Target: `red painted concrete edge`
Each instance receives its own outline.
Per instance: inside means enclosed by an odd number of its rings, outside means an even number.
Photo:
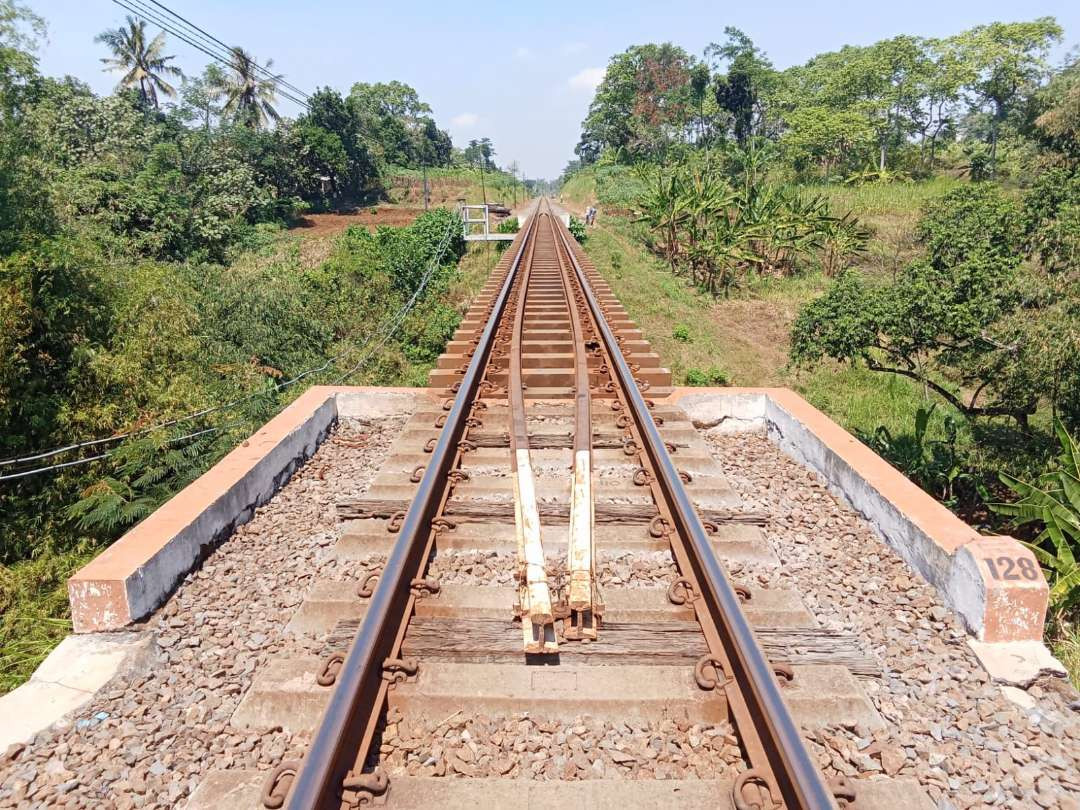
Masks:
[[[74,631],[80,633],[121,629],[140,619],[165,597],[177,583],[163,584],[159,578],[185,574],[200,558],[174,548],[178,537],[199,534],[198,543],[208,549],[249,517],[237,513],[223,531],[215,532],[199,525],[222,501],[235,496],[236,488],[252,474],[270,474],[279,488],[304,459],[281,458],[281,469],[266,469],[267,462],[277,450],[291,441],[325,407],[333,409],[327,425],[336,421],[336,394],[374,392],[398,392],[421,396],[427,389],[313,386],[200,477],[108,547],[69,579],[68,588]],[[253,504],[244,504],[244,513],[269,499],[271,490]],[[184,558],[168,560],[169,555],[182,553]],[[145,580],[157,578],[152,587]],[[154,593],[143,592],[150,586]],[[164,567],[166,574],[155,571]]]
[[[1012,537],[983,537],[862,443],[789,388],[677,388],[668,399],[674,403],[694,394],[733,397],[741,395],[762,396],[818,441],[838,463],[863,482],[897,522],[910,524],[910,532],[890,531],[890,526],[874,526],[926,580],[938,589],[947,603],[961,614],[973,634],[985,641],[1042,640],[1048,597],[1047,584],[1031,552]],[[836,470],[816,470],[851,501],[850,494],[838,485]],[[914,536],[925,543],[923,548],[916,548],[910,539]],[[766,406],[759,417],[767,422]]]

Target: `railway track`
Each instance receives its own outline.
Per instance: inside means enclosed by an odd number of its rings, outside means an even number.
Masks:
[[[671,378],[546,201],[542,201],[501,262],[431,376],[431,387],[445,392],[440,405],[413,414],[390,459],[364,498],[337,504],[345,526],[336,554],[357,559],[386,554],[350,583],[318,583],[292,623],[327,633],[322,655],[282,663],[259,679],[239,707],[233,723],[284,727],[312,735],[304,760],[282,763],[262,785],[263,806],[296,808],[465,806],[635,806],[658,802],[681,807],[805,808],[893,806],[855,793],[852,781],[826,782],[798,730],[801,722],[881,723],[848,670],[858,667],[857,655],[840,667],[827,648],[815,650],[796,595],[733,584],[724,562],[772,562],[757,526],[765,517],[742,509],[684,414],[663,402]],[[603,762],[621,764],[654,758],[680,763],[666,778],[608,779]],[[498,748],[506,730],[526,724],[543,746],[520,740]],[[480,734],[496,741],[495,756],[473,741]],[[452,727],[457,753],[441,756]],[[649,741],[643,750],[622,744],[635,735]],[[472,735],[452,719],[475,718]],[[606,750],[607,760],[586,756],[593,745]]]

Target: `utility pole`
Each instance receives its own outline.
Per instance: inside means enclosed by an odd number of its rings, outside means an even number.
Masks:
[[[429,211],[429,189],[427,173],[427,163],[426,159],[422,161],[423,181],[423,189],[424,207],[425,211]]]

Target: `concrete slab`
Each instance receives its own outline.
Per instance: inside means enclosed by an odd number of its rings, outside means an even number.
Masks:
[[[423,665],[415,683],[401,684],[390,691],[388,701],[407,715],[441,720],[461,708],[465,713],[508,714],[527,711],[532,718],[562,718],[586,714],[596,719],[627,720],[691,719],[695,722],[720,722],[728,716],[725,703],[715,692],[701,690],[694,681],[692,667],[676,666],[623,665],[616,667],[580,665],[538,666],[439,662]]]
[[[870,778],[849,780],[855,791],[855,801],[847,805],[845,810],[937,810],[938,805],[933,802],[914,778],[900,778],[872,777]]]
[[[23,742],[88,702],[97,691],[121,671],[133,671],[148,666],[153,660],[153,638],[148,632],[69,636],[60,643],[37,669],[29,681],[0,698],[0,716],[5,720],[0,726],[0,750],[15,742]]]
[[[836,723],[853,725],[860,724],[872,730],[884,729],[887,725],[863,691],[861,685],[846,667],[834,665],[802,665],[793,667],[795,676],[792,682],[783,686],[782,694],[796,721],[803,727],[823,726]]]
[[[356,596],[357,582],[317,581],[285,629],[288,633],[322,635],[329,633],[340,621],[361,619],[366,611],[367,601]],[[418,617],[444,617],[467,616],[471,618],[507,619],[518,594],[513,587],[501,587],[446,584],[438,595],[420,600],[415,608]],[[605,596],[605,622],[630,622],[694,620],[692,608],[669,603],[666,588],[611,589]],[[815,627],[816,623],[795,591],[787,589],[756,589],[751,600],[743,604],[743,611],[752,625],[760,627],[785,628]]]
[[[569,806],[594,810],[625,810],[636,807],[693,808],[709,807],[715,810],[734,810],[731,796],[732,782],[719,780],[622,780],[612,779],[564,782],[517,779],[429,778],[391,774],[387,807],[427,810],[434,807],[444,810],[475,810],[479,802],[490,808],[516,807],[531,810],[566,810]],[[240,810],[263,810],[259,795],[268,772],[237,771],[212,771],[189,798],[186,806],[188,810],[219,810],[224,807]],[[918,806],[910,806],[907,810],[923,810]]]
[[[394,773],[390,775],[390,789],[386,805],[396,808],[475,810],[479,796],[489,808],[519,807],[531,810],[565,810],[569,807],[580,807],[592,810],[625,810],[637,807],[696,808],[708,807],[714,810],[733,810],[732,782],[721,779],[661,780],[600,779],[564,782],[517,779],[411,777]],[[239,810],[262,810],[260,795],[268,771],[231,770],[210,772],[187,801],[187,810],[218,810],[223,807]],[[849,810],[932,810],[936,807],[914,779],[874,777],[849,780],[856,793],[855,802],[848,805]]]
[[[1041,677],[1067,677],[1067,672],[1062,664],[1058,662],[1041,642],[1028,641],[993,643],[986,643],[971,639],[967,643],[983,667],[995,683],[1017,687],[1028,687]]]
[[[186,805],[187,810],[220,810],[225,807],[234,810],[265,810],[261,801],[261,793],[264,782],[268,777],[269,771],[230,770],[226,771],[212,771],[201,781],[196,789],[188,798]]]
[[[711,536],[716,553],[724,564],[734,564],[778,567],[781,563],[759,527],[743,524],[722,524],[718,532]],[[462,523],[454,530],[440,533],[435,546],[440,550],[513,552],[517,545],[512,519],[502,524],[480,523]],[[375,554],[388,554],[399,536],[385,530],[386,521],[379,519],[359,519],[342,522],[340,530],[340,539],[331,553],[341,559],[363,559]],[[597,525],[594,536],[601,565],[610,555],[647,551],[665,551],[671,546],[667,540],[649,536],[646,525],[639,526],[640,531],[609,525]],[[548,556],[565,554],[568,526],[544,525],[541,530],[545,552]]]

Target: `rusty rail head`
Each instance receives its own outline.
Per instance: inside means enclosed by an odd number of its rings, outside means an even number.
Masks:
[[[290,791],[289,810],[324,810],[341,806],[339,795],[345,775],[353,766],[371,714],[381,711],[380,694],[384,661],[392,656],[411,593],[411,583],[421,563],[431,522],[438,510],[472,401],[477,394],[499,320],[529,236],[535,227],[535,219],[521,234],[515,255],[470,362],[415,495],[401,525],[398,538],[381,573],[364,618],[336,680],[337,684]]]
[[[674,527],[686,539],[694,575],[701,588],[705,607],[720,634],[734,671],[728,674],[743,686],[755,730],[763,744],[786,808],[790,810],[820,810],[837,806],[832,793],[813,760],[783,699],[773,670],[740,607],[737,594],[720,563],[698,515],[666,450],[664,441],[588,281],[573,248],[572,237],[560,222],[559,233],[601,336],[615,365],[614,371],[645,440],[645,451],[651,460],[667,502],[678,526]]]

